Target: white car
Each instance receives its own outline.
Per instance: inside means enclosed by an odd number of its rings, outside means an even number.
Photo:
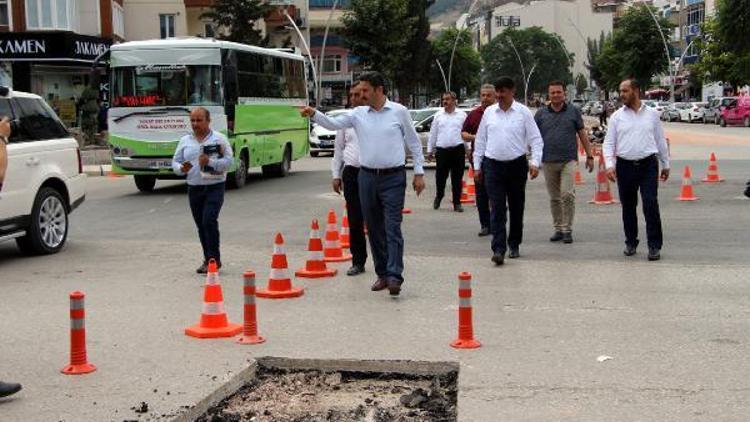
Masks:
[[[86,176],[83,172],[79,144],[70,134],[54,112],[41,97],[33,94],[12,91],[0,86],[0,115],[12,119],[12,132],[8,146],[8,167],[0,196],[0,243],[14,239],[22,252],[29,254],[51,254],[62,250],[67,238],[69,225],[68,215],[85,200]]]
[[[310,154],[313,157],[318,157],[320,153],[327,152],[333,155],[336,131],[330,130],[313,123],[312,125],[312,129],[309,136]],[[340,110],[334,110],[326,113],[327,116],[332,117],[350,111],[346,109],[342,109]]]
[[[706,103],[704,102],[693,102],[686,108],[680,110],[680,120],[682,121],[691,123],[695,121],[702,121],[704,116]]]

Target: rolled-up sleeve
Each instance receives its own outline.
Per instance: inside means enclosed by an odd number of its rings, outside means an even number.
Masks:
[[[423,175],[424,171],[423,167],[424,161],[423,148],[408,111],[405,107],[399,114],[400,123],[403,129],[404,137],[404,141],[408,149],[410,150],[413,163],[414,171],[415,175]]]

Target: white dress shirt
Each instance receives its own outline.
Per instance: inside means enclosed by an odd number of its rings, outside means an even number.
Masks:
[[[172,167],[175,174],[181,176],[185,175],[187,184],[191,186],[203,186],[226,182],[226,173],[233,163],[233,153],[232,148],[227,139],[224,135],[211,129],[209,133],[202,141],[198,141],[192,133],[181,138],[175,151],[172,162]],[[203,152],[203,146],[220,145],[223,150],[223,157],[210,157],[208,165],[214,168],[216,172],[223,173],[219,176],[211,177],[206,177],[206,174],[201,171],[199,164],[199,157]],[[186,161],[190,161],[192,165],[191,169],[186,174],[181,170],[182,164]]]
[[[340,179],[342,170],[344,166],[360,167],[359,158],[359,149],[357,136],[354,129],[350,128],[337,131],[334,144],[334,155],[332,161],[332,173],[333,179]]]
[[[474,163],[476,169],[481,169],[481,164],[484,157],[500,161],[510,161],[527,154],[530,147],[531,153],[530,166],[540,167],[543,149],[543,141],[537,125],[531,112],[526,106],[514,101],[509,109],[505,112],[497,103],[485,109],[475,140]]]
[[[418,175],[424,174],[423,166],[424,158],[421,143],[416,132],[408,110],[402,105],[386,100],[385,104],[379,112],[369,106],[362,106],[354,108],[351,112],[332,117],[317,111],[312,117],[313,121],[330,130],[339,130],[349,128],[355,129],[359,143],[360,154],[359,159],[361,166],[376,169],[383,169],[403,166],[405,162],[405,146],[410,150],[414,167],[414,173]]]
[[[617,156],[627,160],[639,160],[657,153],[662,169],[670,169],[669,152],[659,114],[642,103],[640,108],[637,112],[626,106],[622,107],[613,113],[610,118],[606,136],[603,145],[603,152],[607,169],[614,168]]]
[[[463,140],[461,136],[461,132],[465,120],[467,116],[465,112],[460,110],[454,110],[452,114],[444,110],[441,110],[436,113],[431,126],[427,148],[428,154],[433,152],[435,147],[444,148],[451,148],[463,144]]]

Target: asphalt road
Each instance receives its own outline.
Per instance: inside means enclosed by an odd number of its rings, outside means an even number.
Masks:
[[[740,195],[750,174],[750,129],[667,123],[674,158],[672,179],[660,188],[665,234],[663,261],[648,264],[642,249],[636,257],[624,258],[619,207],[587,205],[593,194],[594,174],[585,174],[586,185],[578,188],[574,245],[557,245],[546,241],[552,231],[543,179],[529,182],[522,258],[497,269],[490,264],[489,240],[475,237],[478,225],[473,207],[462,214],[453,213],[446,202],[439,212],[431,209],[435,173],[427,172],[428,189],[422,197],[406,196],[413,214],[404,216],[407,281],[401,298],[394,300],[368,291],[374,271],[353,280],[341,275],[332,280],[294,281],[307,289],[304,297],[295,301],[259,303],[260,330],[269,340],[262,346],[242,348],[229,341],[199,341],[183,336],[181,330],[199,318],[202,279],[193,273],[201,254],[182,182],[160,182],[153,194],[139,194],[129,178],[90,178],[86,203],[72,215],[69,243],[58,256],[21,258],[12,243],[0,245],[1,316],[0,378],[23,382],[25,390],[11,399],[0,400],[0,419],[7,421],[164,420],[196,402],[246,366],[247,359],[263,355],[318,358],[449,360],[461,362],[459,412],[461,421],[534,420],[577,420],[744,421],[750,413],[750,325],[749,286],[750,202]],[[343,199],[329,191],[329,158],[309,158],[294,163],[294,173],[285,179],[264,179],[256,173],[242,190],[228,191],[221,217],[225,298],[231,319],[239,323],[242,299],[239,293],[242,269],[253,267],[262,285],[267,277],[274,233],[285,234],[291,270],[304,264],[310,219],[324,220],[329,207],[341,211]],[[68,292],[79,288],[87,293],[89,357],[100,369],[87,376],[67,377],[58,373],[68,358]],[[456,275],[460,271],[472,271],[475,281],[475,325],[482,349],[458,352],[446,346],[455,337]],[[720,174],[728,181],[717,185],[695,184],[698,202],[678,203],[682,167],[691,165],[695,182],[704,176],[710,151],[718,154]],[[139,416],[130,408],[148,401],[150,412]],[[598,364],[601,354],[614,359]]]

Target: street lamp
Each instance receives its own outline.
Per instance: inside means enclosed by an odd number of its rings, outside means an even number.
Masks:
[[[673,73],[673,67],[668,45],[665,37],[663,29],[659,23],[656,16],[648,5],[645,5],[646,10],[647,10],[654,21],[663,42],[668,66],[668,70],[670,79],[670,101],[674,102],[675,98],[674,93],[674,83],[676,76],[677,71],[675,70]],[[684,52],[680,60],[681,61],[684,56]]]
[[[294,29],[298,35],[310,59],[312,65],[311,67],[313,75],[313,81],[317,89],[318,87],[318,78],[316,73],[314,60],[309,47],[304,37],[296,23],[292,17],[288,14],[286,9],[283,9],[284,14],[287,18]],[[315,94],[316,101],[316,105],[318,105],[319,99],[319,91],[316,91]]]
[[[471,13],[478,0],[474,0],[470,5],[467,11],[468,18],[462,23],[461,27],[457,27],[457,32],[452,49],[449,64],[449,69],[447,83],[446,85],[447,89],[446,91],[450,91],[450,87],[452,74],[452,70],[455,53],[459,39],[461,35],[461,31],[465,28],[469,18],[471,17]],[[442,67],[441,70],[442,73]]]
[[[333,15],[338,4],[340,0],[334,0],[326,23],[321,49],[320,56],[318,62],[319,69],[318,72],[321,76],[316,87],[317,89],[318,98],[319,98],[322,87],[323,64],[325,55],[325,49],[328,35]]]

